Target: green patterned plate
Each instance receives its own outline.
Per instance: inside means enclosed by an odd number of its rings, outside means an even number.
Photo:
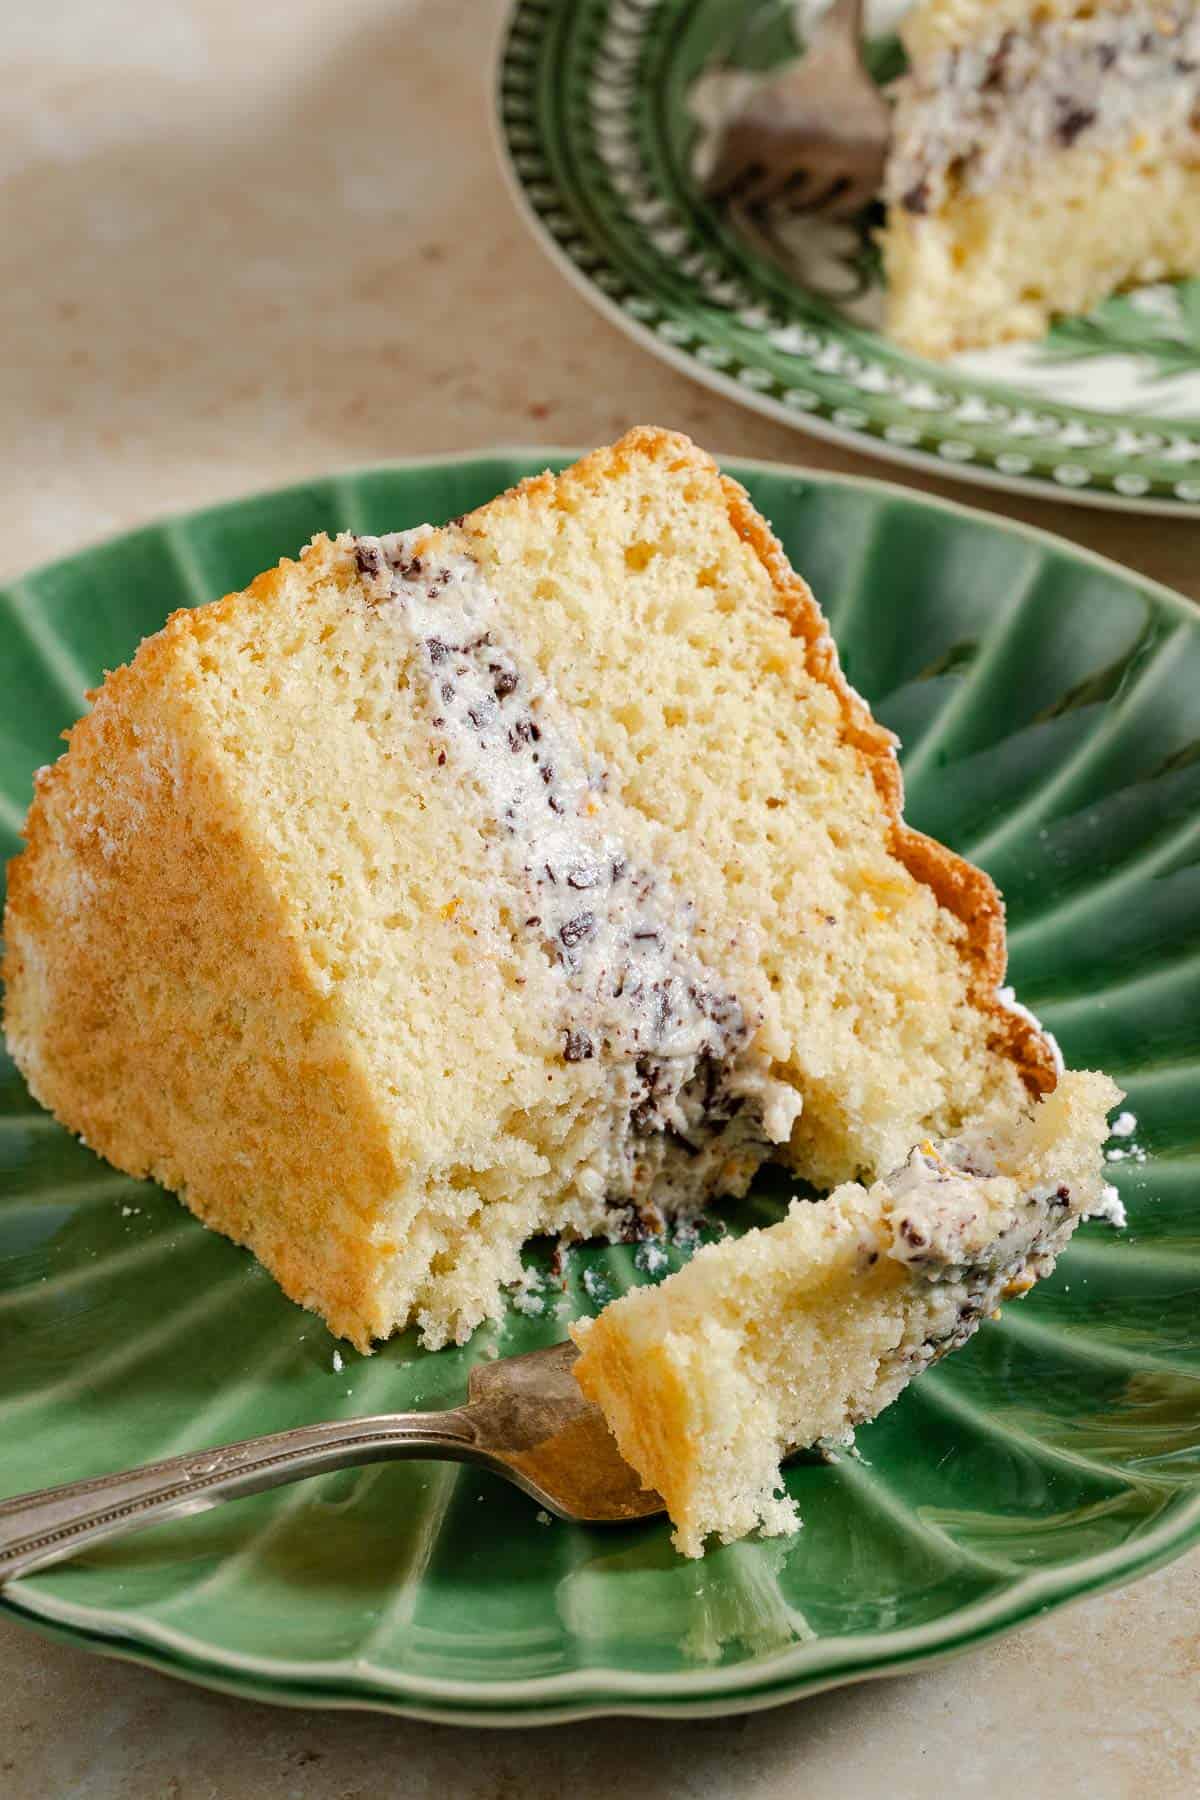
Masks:
[[[1014,979],[1078,1063],[1107,1066],[1127,1089],[1139,1123],[1111,1167],[1132,1221],[1123,1237],[1097,1222],[1082,1228],[1057,1274],[860,1433],[862,1460],[798,1461],[787,1476],[806,1523],[796,1538],[743,1542],[685,1564],[660,1523],[608,1532],[546,1522],[524,1497],[476,1469],[405,1463],[342,1473],[139,1534],[8,1587],[5,1611],[92,1646],[257,1697],[521,1724],[614,1709],[688,1715],[766,1706],[834,1682],[906,1668],[1175,1555],[1200,1532],[1200,623],[1183,600],[1064,544],[898,490],[757,466],[737,470],[825,602],[851,678],[904,740],[913,821],[983,860],[1008,891]],[[408,1335],[364,1360],[287,1301],[247,1254],[201,1228],[169,1194],[111,1171],[36,1108],[10,1064],[0,1072],[0,1495],[322,1417],[457,1402],[472,1359],[559,1339],[567,1317],[646,1275],[628,1248],[576,1251],[542,1315],[513,1314],[463,1349],[424,1354]],[[38,572],[0,592],[0,831],[12,851],[37,765],[53,757],[89,686],[169,613],[238,586],[320,528],[374,530],[457,514],[543,463],[524,452],[377,470],[254,498],[141,531]],[[777,1217],[786,1187],[768,1177],[733,1223]]]
[[[500,46],[496,106],[502,157],[521,211],[565,275],[633,337],[695,378],[769,416],[881,456],[993,485],[1103,505],[1195,516],[1200,514],[1200,281],[1151,287],[1108,301],[1089,317],[1062,320],[1041,343],[974,353],[935,365],[900,350],[880,334],[882,281],[871,218],[854,227],[793,220],[785,231],[802,273],[795,283],[751,251],[699,195],[695,169],[732,86],[797,54],[804,19],[815,0],[515,0]],[[906,0],[879,0],[871,9],[870,62],[879,81],[894,77],[904,62],[893,30]]]

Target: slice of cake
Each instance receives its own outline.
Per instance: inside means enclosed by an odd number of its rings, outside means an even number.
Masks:
[[[743,491],[683,437],[641,429],[564,473],[529,481],[455,524],[380,538],[324,538],[222,602],[178,614],[103,686],[61,760],[39,780],[7,906],[6,1029],[33,1093],[110,1162],[174,1188],[202,1220],[252,1248],[289,1293],[362,1348],[413,1321],[434,1347],[498,1315],[531,1234],[624,1236],[743,1189],[767,1155],[823,1187],[895,1168],[922,1137],[950,1138],[983,1113],[1015,1109],[1056,1082],[1051,1044],[996,991],[1005,966],[1001,907],[988,877],[900,822],[900,777],[891,739],[846,685],[818,608]]]
[[[1102,1202],[1101,1147],[1107,1134],[1106,1112],[1121,1096],[1106,1076],[1065,1074],[1054,1092],[1012,1117],[981,1121],[949,1141],[924,1141],[894,1170],[868,1188],[848,1182],[822,1202],[794,1201],[785,1221],[707,1248],[659,1287],[635,1289],[571,1330],[582,1351],[575,1373],[586,1395],[603,1408],[624,1457],[665,1500],[682,1553],[699,1556],[710,1533],[730,1542],[758,1525],[769,1534],[792,1530],[798,1523],[793,1503],[781,1495],[780,1459],[791,1450],[845,1438],[895,1399],[913,1377],[968,1339],[1001,1299],[1020,1295],[1051,1270],[1080,1218]]]
[[[925,0],[906,15],[900,30],[911,66],[896,90],[893,143],[886,180],[887,222],[883,240],[889,334],[909,348],[936,359],[961,349],[1042,335],[1054,314],[1085,312],[1119,287],[1200,273],[1200,10],[1194,0]]]

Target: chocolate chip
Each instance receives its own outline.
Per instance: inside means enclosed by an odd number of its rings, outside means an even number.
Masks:
[[[706,1051],[700,1055],[698,1075],[689,1086],[694,1087],[699,1081],[703,1088],[703,1099],[706,1110],[711,1112],[714,1108],[722,1086],[720,1071],[710,1053]]]
[[[359,542],[356,546],[355,556],[358,569],[361,575],[375,578],[381,575],[383,567],[383,560],[378,546]]]
[[[490,665],[490,671],[493,676],[493,687],[496,697],[501,700],[514,692],[520,683],[516,672],[496,665]]]
[[[632,1129],[640,1135],[649,1135],[657,1128],[657,1113],[652,1103],[646,1102],[632,1108],[630,1114],[630,1121]]]
[[[497,709],[497,702],[489,696],[482,699],[468,709],[468,717],[478,730],[482,731],[492,722],[495,717]]]
[[[446,645],[444,641],[436,637],[426,640],[426,649],[432,664],[436,666],[443,662],[450,653],[450,647]]]
[[[931,196],[931,187],[928,179],[922,179],[907,191],[902,197],[901,203],[906,210],[916,215],[928,214]]]
[[[902,1237],[911,1246],[918,1249],[927,1247],[929,1241],[925,1233],[918,1228],[911,1220],[905,1218],[900,1220],[898,1228]]]
[[[668,1127],[665,1134],[668,1140],[677,1147],[683,1150],[686,1155],[693,1158],[701,1154],[702,1146],[693,1143],[675,1128]]]
[[[541,915],[534,915],[529,917],[525,921],[526,927],[536,927],[542,923]]]
[[[663,1032],[673,1013],[671,986],[669,981],[660,981],[653,984],[650,991],[653,999],[653,1010],[652,1015],[654,1027],[659,1034]]]
[[[697,989],[693,996],[697,1008],[719,1026],[741,1025],[741,1011],[739,1003],[733,996],[713,993]]]
[[[1008,30],[1003,35],[989,59],[985,76],[981,84],[982,91],[992,91],[1003,86],[1009,58],[1017,36],[1014,31]]]
[[[1057,138],[1064,147],[1070,147],[1085,129],[1095,122],[1096,114],[1093,109],[1071,105],[1065,97],[1060,97],[1059,104],[1061,110],[1056,129]]]
[[[508,740],[511,751],[516,754],[532,742],[536,742],[540,737],[539,729],[530,718],[522,718],[509,728]]]
[[[595,1053],[592,1040],[587,1033],[579,1030],[568,1030],[565,1034],[564,1060],[568,1062],[577,1062],[593,1058]]]
[[[584,912],[567,921],[560,927],[559,937],[565,947],[573,948],[591,936],[594,931],[596,922],[595,914],[591,912]]]

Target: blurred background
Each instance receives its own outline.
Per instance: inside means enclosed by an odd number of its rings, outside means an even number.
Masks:
[[[1200,525],[1040,502],[930,478],[803,435],[714,395],[630,342],[559,276],[516,215],[492,146],[492,61],[506,0],[181,0],[154,6],[146,0],[9,0],[3,23],[7,76],[0,128],[5,228],[0,250],[0,414],[7,427],[0,578],[149,518],[298,478],[391,458],[502,444],[593,445],[640,421],[681,428],[718,453],[765,457],[898,479],[1059,530],[1194,593]]]

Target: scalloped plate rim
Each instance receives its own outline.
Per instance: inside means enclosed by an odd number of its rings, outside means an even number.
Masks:
[[[801,435],[809,435],[863,455],[939,477],[1035,499],[1150,516],[1200,520],[1200,501],[1126,495],[1098,486],[1071,487],[1039,476],[1011,475],[985,463],[951,461],[929,451],[897,444],[866,430],[841,425],[816,413],[796,414],[770,396],[740,382],[667,342],[616,302],[573,261],[538,214],[515,165],[502,116],[501,89],[510,27],[524,0],[508,0],[500,15],[493,44],[488,114],[491,138],[502,179],[517,212],[531,237],[568,284],[602,316],[645,350],[703,387]]]
[[[479,1725],[529,1725],[619,1714],[668,1717],[709,1716],[759,1710],[837,1686],[921,1668],[1014,1629],[1032,1616],[1114,1586],[1172,1560],[1200,1540],[1200,1491],[1169,1505],[1166,1515],[1135,1541],[1014,1579],[999,1591],[939,1618],[899,1631],[822,1638],[723,1670],[642,1674],[595,1663],[553,1675],[492,1684],[389,1671],[365,1662],[273,1659],[218,1649],[139,1615],[72,1603],[37,1591],[35,1576],[0,1590],[0,1614],[91,1651],[143,1664],[217,1690],[285,1704],[377,1711],[432,1721]],[[375,463],[318,474],[148,520],[0,583],[29,582],[152,531],[169,531],[252,504],[279,502],[312,486],[352,484],[383,475],[467,465],[523,465],[528,472],[580,456],[579,448],[514,444]],[[761,474],[824,487],[867,492],[1033,541],[1058,555],[1112,573],[1197,626],[1197,608],[1179,592],[1053,532],[879,478],[815,470],[772,460],[716,457],[734,479]]]

